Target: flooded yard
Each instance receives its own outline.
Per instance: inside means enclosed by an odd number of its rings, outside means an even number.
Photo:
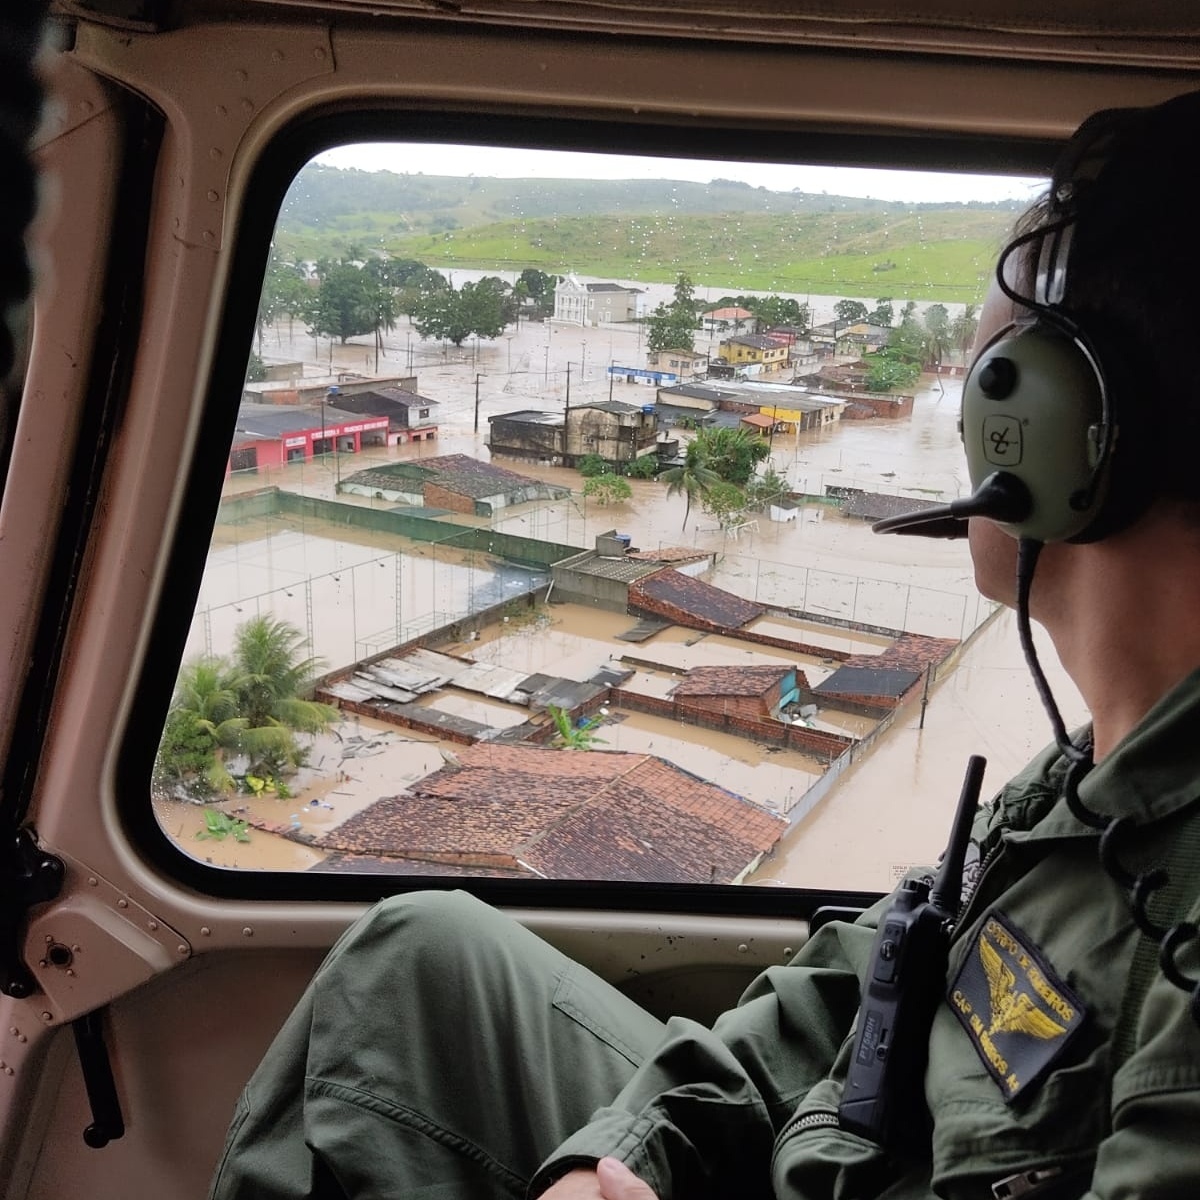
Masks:
[[[597,534],[616,528],[647,549],[682,546],[716,554],[708,582],[760,604],[941,637],[966,638],[991,611],[976,593],[965,543],[881,537],[819,499],[828,487],[854,487],[934,500],[962,495],[968,487],[956,428],[958,392],[936,385],[919,393],[911,420],[844,421],[821,431],[774,439],[770,462],[806,500],[796,521],[774,524],[763,515],[735,540],[697,510],[684,523],[684,502],[656,481],[632,480],[630,501],[604,507],[583,499],[578,472],[534,463],[504,461],[511,470],[573,489],[571,499],[502,510],[493,518],[455,517],[446,521],[447,538],[469,525],[591,549]],[[879,741],[836,781],[812,813],[792,827],[750,883],[887,890],[906,866],[933,860],[942,850],[967,754],[984,753],[991,759],[985,789],[993,789],[1049,737],[1007,614],[988,627],[932,695],[922,730],[919,704],[909,705]],[[545,577],[484,555],[321,521],[279,516],[216,527],[186,655],[227,652],[239,623],[264,612],[294,624],[331,668],[341,667],[537,587]],[[753,631],[814,645],[815,656],[672,626],[637,644],[617,639],[636,623],[629,615],[572,604],[548,604],[531,613],[525,606],[445,651],[530,675],[540,673],[582,682],[624,659],[635,671],[626,687],[647,696],[666,697],[688,669],[698,666],[797,665],[814,686],[839,665],[819,650],[874,656],[890,643],[885,636],[774,614],[752,623]],[[202,809],[173,801],[154,801],[161,825],[186,853],[214,864],[242,869],[305,870],[322,861],[322,852],[284,835],[319,834],[445,765],[454,745],[368,718],[354,718],[314,741],[309,766],[291,781],[291,795],[232,796],[214,807],[255,824],[247,840],[197,838],[206,828]],[[461,452],[486,460],[487,415],[527,406],[554,407],[563,377],[550,363],[551,332],[537,330],[547,347],[545,380],[517,344],[507,350],[517,369],[485,381],[481,431],[470,429],[473,372],[423,346],[419,386],[443,404],[439,441],[365,453],[350,461],[296,464],[267,475],[229,480],[230,493],[274,484],[307,495],[334,499],[336,476],[379,462]],[[597,732],[606,749],[653,754],[774,811],[785,811],[821,777],[824,763],[801,754],[661,717],[613,709]],[[431,709],[502,730],[527,720],[529,710],[448,687],[420,702]],[[822,709],[811,720],[815,728],[862,738],[875,727],[869,718]],[[1045,664],[1069,722],[1083,715],[1077,698],[1049,652]],[[591,379],[576,381],[580,397],[608,398],[597,366]],[[647,390],[623,384],[613,398],[653,399]],[[346,503],[387,508],[383,502],[339,497]]]

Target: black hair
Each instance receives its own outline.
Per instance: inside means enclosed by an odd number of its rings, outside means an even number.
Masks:
[[[1189,289],[1200,276],[1200,241],[1194,233],[1195,203],[1192,151],[1200,125],[1200,91],[1145,109],[1109,114],[1099,125],[1104,139],[1094,177],[1057,180],[1033,216],[1042,225],[1066,213],[1074,218],[1062,307],[1084,332],[1101,360],[1118,419],[1117,484],[1125,495],[1131,517],[1157,497],[1191,503],[1200,515],[1200,472],[1196,471],[1194,446],[1200,442],[1200,374],[1196,359],[1196,320]],[[1073,143],[1096,135],[1087,122],[1068,146],[1063,159],[1077,166],[1087,149]]]

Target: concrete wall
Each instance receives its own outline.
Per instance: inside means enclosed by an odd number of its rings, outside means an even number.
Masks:
[[[267,488],[223,501],[218,516],[220,522],[231,522],[283,513],[391,534],[419,541],[444,544],[465,550],[481,551],[521,565],[543,567],[584,552],[580,547],[476,528],[464,528],[449,522],[405,513],[398,513],[288,492],[277,488]]]

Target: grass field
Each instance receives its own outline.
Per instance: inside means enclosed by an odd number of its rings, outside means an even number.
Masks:
[[[349,248],[376,249],[436,266],[519,271],[530,266],[552,273],[577,272],[585,275],[669,283],[682,271],[702,286],[738,291],[833,294],[978,303],[1011,221],[1011,213],[985,209],[953,208],[878,212],[819,211],[799,213],[700,215],[588,216],[512,220],[435,233],[419,232],[400,214],[364,210],[331,217],[320,234],[305,226],[282,226],[276,238],[284,254],[313,259],[345,253]]]

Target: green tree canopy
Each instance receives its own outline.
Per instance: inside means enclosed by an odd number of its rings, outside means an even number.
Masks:
[[[940,363],[946,350],[951,343],[949,312],[943,304],[936,303],[929,306],[925,313],[924,322],[928,336],[927,345],[929,358],[936,363]]]
[[[298,317],[307,320],[315,298],[314,292],[305,279],[303,271],[298,265],[284,260],[275,244],[271,244],[257,316],[256,330],[261,354],[264,329],[286,314],[290,319]]]
[[[524,284],[528,296],[535,301],[540,302],[549,297],[552,301],[554,288],[554,280],[553,276],[535,268],[527,268],[522,270],[518,278],[518,283]]]
[[[882,298],[876,301],[876,307],[868,313],[866,319],[869,323],[880,326],[890,327],[895,319],[895,311],[894,304],[891,298]]]
[[[905,357],[890,347],[868,357],[869,368],[866,378],[867,389],[874,392],[886,392],[899,388],[912,386],[920,376],[920,363]]]
[[[894,327],[889,335],[886,349],[895,358],[919,365],[925,362],[928,354],[928,332],[917,319],[914,312],[906,309],[898,326]]]
[[[694,298],[694,288],[687,274],[680,274],[675,285],[673,302],[669,305],[660,303],[646,321],[647,345],[652,354],[672,349],[691,350],[697,322]]]
[[[700,430],[691,444],[696,447],[706,467],[713,471],[720,480],[732,483],[740,487],[748,483],[758,463],[769,457],[770,447],[762,437],[745,429],[720,426]]]
[[[795,299],[773,295],[771,296],[751,298],[747,305],[762,326],[793,326],[807,330],[810,320],[809,305],[800,303]]]
[[[411,310],[412,322],[422,338],[446,338],[458,347],[470,336],[493,338],[500,334],[508,322],[508,310],[512,298],[495,285],[502,281],[485,278],[476,283],[466,283],[458,290],[449,289],[424,292]]]
[[[633,490],[625,478],[610,472],[590,477],[582,488],[584,496],[595,500],[601,507],[630,500]]]
[[[735,524],[747,506],[747,497],[743,490],[732,483],[720,482],[709,488],[701,497],[701,505],[705,513],[715,518],[723,530]]]
[[[860,301],[844,299],[837,302],[834,306],[834,311],[839,323],[844,323],[850,325],[865,321],[868,316],[867,306]]]
[[[381,287],[368,272],[348,260],[318,263],[319,286],[310,315],[310,333],[338,338],[344,344],[349,338],[376,330],[381,302]]]
[[[769,464],[762,474],[757,474],[751,478],[745,489],[747,507],[760,511],[769,504],[781,502],[787,495],[788,489],[786,479],[779,475]]]

